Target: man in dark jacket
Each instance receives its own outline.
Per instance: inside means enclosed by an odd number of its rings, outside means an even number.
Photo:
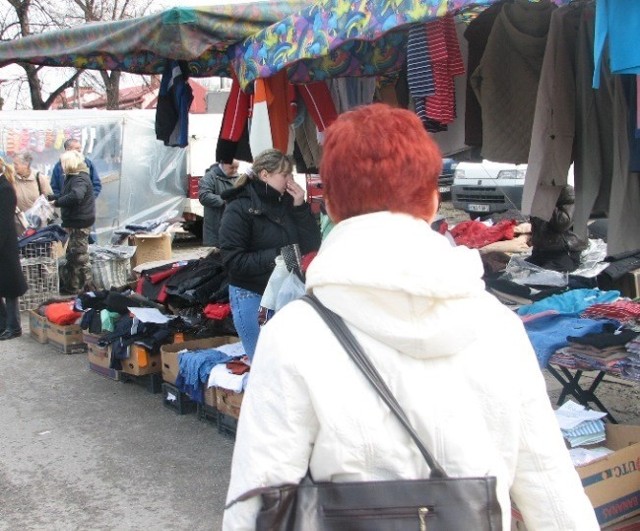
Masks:
[[[54,166],[50,182],[54,195],[58,196],[61,194],[64,183],[64,173],[60,161],[58,161]],[[97,171],[91,160],[85,157],[84,161],[88,168],[95,198],[97,198],[101,191],[102,187],[101,181]],[[76,139],[70,138],[64,141],[64,147],[65,151],[75,150],[80,153],[82,152],[81,143]]]
[[[222,161],[211,166],[200,180],[199,187],[199,201],[204,207],[203,245],[208,246],[219,247],[219,241],[218,234],[223,211],[225,206],[225,201],[220,197],[223,192],[232,188],[237,177],[239,162],[234,160],[230,162]]]
[[[91,228],[95,221],[95,199],[92,185],[83,156],[75,150],[67,151],[61,155],[61,163],[65,176],[61,195],[52,201],[53,206],[61,208],[62,225],[69,233],[69,238],[66,254],[67,261],[64,277],[67,292],[77,293],[86,285],[92,282],[92,275],[88,247]]]

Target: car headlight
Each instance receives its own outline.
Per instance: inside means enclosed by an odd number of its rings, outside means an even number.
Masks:
[[[462,169],[455,169],[454,174],[454,179],[458,178],[463,179],[465,178],[465,171]]]
[[[499,179],[525,179],[526,170],[520,169],[510,169],[508,170],[502,170],[498,172],[497,177]]]

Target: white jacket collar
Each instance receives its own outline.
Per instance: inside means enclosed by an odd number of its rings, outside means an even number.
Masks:
[[[478,252],[464,247],[452,247],[446,238],[432,230],[427,222],[408,215],[380,212],[351,218],[336,225],[327,238],[307,271],[307,286],[329,307],[344,317],[349,323],[377,340],[415,358],[447,356],[454,354],[474,340],[482,326],[482,317],[474,310],[479,302],[488,295],[484,289],[482,264]]]

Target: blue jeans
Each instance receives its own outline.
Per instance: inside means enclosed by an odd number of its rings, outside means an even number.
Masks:
[[[233,285],[229,285],[229,295],[230,303],[234,325],[248,357],[252,360],[254,355],[260,329],[258,318],[259,309],[262,296],[259,294]]]

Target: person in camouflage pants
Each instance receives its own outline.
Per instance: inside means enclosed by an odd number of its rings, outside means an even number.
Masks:
[[[66,254],[66,270],[63,277],[66,281],[66,288],[69,292],[78,293],[83,287],[92,282],[92,273],[88,248],[89,242],[89,236],[91,232],[91,227],[87,228],[67,228],[69,235]]]
[[[76,294],[92,281],[90,259],[88,251],[88,244],[90,232],[95,220],[95,201],[92,184],[90,180],[88,170],[82,155],[76,151],[65,151],[60,157],[61,165],[65,175],[63,187],[60,196],[52,198],[52,204],[61,209],[62,226],[66,229],[70,236],[67,246],[66,256],[67,262],[63,275],[67,291]]]

